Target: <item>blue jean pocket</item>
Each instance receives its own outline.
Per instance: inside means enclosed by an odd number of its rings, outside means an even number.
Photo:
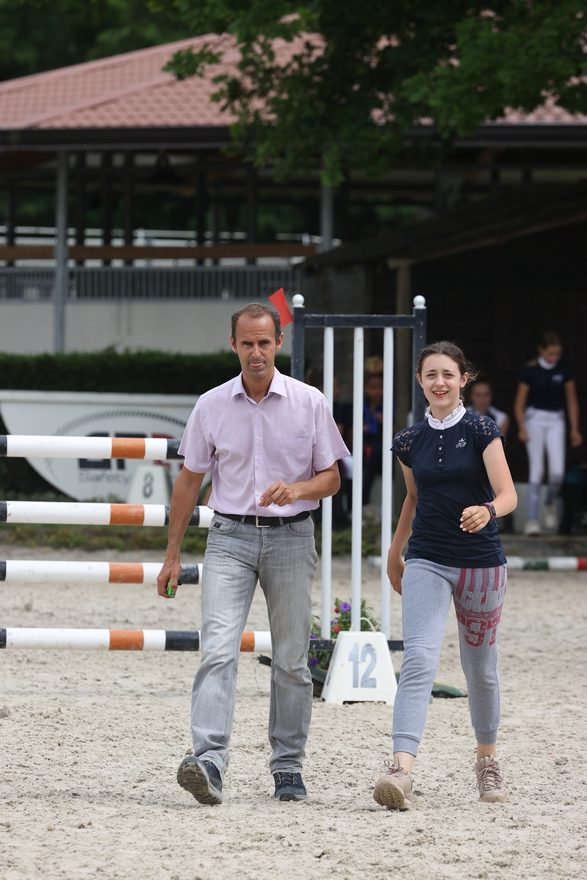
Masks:
[[[210,532],[228,535],[232,534],[236,531],[240,524],[238,520],[232,520],[220,517],[216,513],[213,517],[210,527]]]
[[[311,537],[314,533],[314,523],[312,517],[308,516],[307,518],[296,522],[287,523],[286,528],[295,535],[301,537]]]

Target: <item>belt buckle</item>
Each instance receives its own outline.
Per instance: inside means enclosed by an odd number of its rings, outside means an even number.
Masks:
[[[259,523],[259,516],[257,515],[255,515],[255,524],[257,528],[268,528],[271,526],[267,525],[263,525]]]

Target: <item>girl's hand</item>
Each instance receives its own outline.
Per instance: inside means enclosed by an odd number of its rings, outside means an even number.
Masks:
[[[488,508],[482,505],[476,505],[464,509],[461,516],[460,527],[463,531],[473,533],[480,531],[488,524],[491,519],[491,514]]]
[[[523,443],[527,443],[528,441],[528,435],[527,431],[525,427],[520,427],[518,432],[518,436],[519,440]]]
[[[577,430],[570,430],[570,440],[572,448],[576,448],[582,445],[583,439],[581,433]]]
[[[391,548],[388,553],[387,566],[387,574],[394,591],[401,595],[402,592],[401,585],[402,578],[405,566],[403,558],[391,553]]]

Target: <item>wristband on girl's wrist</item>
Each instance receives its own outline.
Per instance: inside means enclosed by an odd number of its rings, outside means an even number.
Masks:
[[[489,510],[490,514],[490,520],[496,519],[497,516],[494,504],[490,502],[486,502],[481,505],[485,507]]]

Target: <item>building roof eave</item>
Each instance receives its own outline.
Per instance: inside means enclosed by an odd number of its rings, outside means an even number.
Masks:
[[[231,143],[230,127],[226,126],[203,126],[197,127],[108,128],[80,129],[76,128],[58,129],[0,129],[0,151],[8,151],[39,149],[89,151],[97,149],[106,150],[134,150],[146,147],[164,149],[182,148],[205,149],[220,149],[227,146]]]
[[[398,230],[384,232],[373,238],[344,245],[306,259],[302,265],[305,269],[340,268],[352,265],[373,263],[391,260],[405,260],[418,263],[498,244],[503,244],[512,239],[587,220],[587,183],[577,183],[571,186],[549,186],[517,189],[457,209],[447,214],[415,223]]]

